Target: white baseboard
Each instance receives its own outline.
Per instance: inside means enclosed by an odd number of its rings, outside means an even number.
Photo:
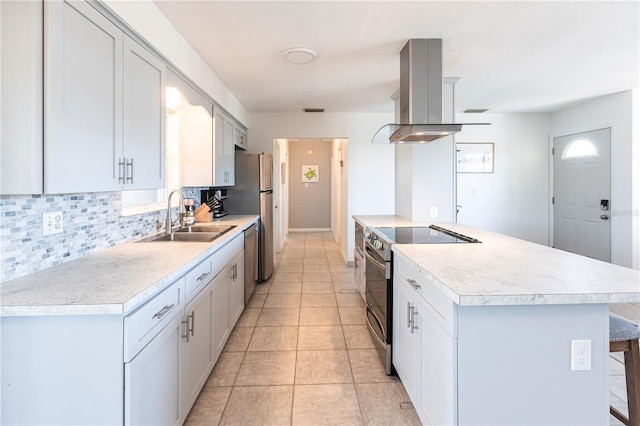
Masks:
[[[330,232],[332,228],[289,228],[289,233],[310,232]]]

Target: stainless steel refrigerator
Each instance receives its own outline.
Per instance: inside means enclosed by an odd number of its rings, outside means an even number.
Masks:
[[[273,223],[273,194],[272,187],[273,165],[271,153],[253,154],[246,154],[236,153],[235,160],[235,186],[228,188],[226,208],[230,214],[256,214],[260,216],[260,222],[258,244],[258,281],[265,281],[272,275],[274,268]]]

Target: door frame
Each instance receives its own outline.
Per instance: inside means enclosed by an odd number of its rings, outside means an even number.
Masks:
[[[555,175],[554,168],[554,139],[556,138],[581,134],[605,129],[609,129],[610,133],[609,148],[610,196],[610,206],[613,205],[611,201],[615,195],[614,190],[613,168],[614,152],[615,128],[612,123],[602,123],[589,129],[577,129],[567,130],[553,134],[549,134],[548,139],[548,173],[549,171],[548,188],[549,199],[548,206],[548,221],[549,225],[548,232],[548,247],[554,247],[555,230],[554,209],[555,209],[554,198]],[[610,263],[614,263],[613,255],[614,251],[614,217],[613,210],[611,207],[609,211],[610,233]]]

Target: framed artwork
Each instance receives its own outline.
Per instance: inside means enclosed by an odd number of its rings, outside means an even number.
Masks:
[[[456,143],[457,156],[456,161],[458,173],[494,173],[494,143]]]
[[[301,182],[308,183],[308,182],[315,183],[319,182],[319,165],[302,165],[302,171]]]

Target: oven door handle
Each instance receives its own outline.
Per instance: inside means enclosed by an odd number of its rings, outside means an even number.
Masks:
[[[369,318],[369,315],[365,315],[366,317],[367,325],[371,331],[377,341],[384,347],[388,346],[387,345],[386,341],[382,340],[375,331],[371,322]],[[384,329],[380,320],[374,312],[367,306],[366,309],[367,313],[371,313],[376,321],[378,326],[382,332],[384,337],[386,338],[388,336],[384,336]]]
[[[371,250],[368,246],[365,254],[367,257],[367,261],[369,261],[369,260],[381,270],[385,271],[386,273],[387,268],[385,264],[381,262],[377,259],[370,255],[369,253]]]

